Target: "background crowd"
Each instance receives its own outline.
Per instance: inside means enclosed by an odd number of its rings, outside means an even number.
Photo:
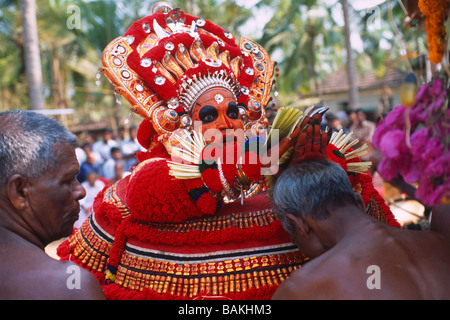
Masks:
[[[77,158],[80,165],[80,174],[76,177],[86,190],[86,197],[80,201],[81,208],[80,219],[75,223],[75,227],[79,228],[84,220],[88,217],[91,208],[96,195],[106,186],[114,183],[131,173],[132,169],[137,163],[135,156],[138,151],[144,150],[137,141],[136,136],[136,126],[120,127],[116,136],[110,128],[104,129],[99,139],[95,141],[92,135],[86,134],[76,150]]]

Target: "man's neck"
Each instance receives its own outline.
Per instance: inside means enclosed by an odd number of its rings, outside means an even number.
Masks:
[[[10,239],[18,243],[29,244],[44,251],[45,246],[41,240],[36,236],[31,227],[27,224],[25,220],[19,219],[13,219],[14,215],[9,213],[6,209],[1,208],[0,211],[0,243],[4,243],[4,239]]]
[[[345,206],[334,209],[329,218],[322,223],[318,224],[320,228],[317,233],[325,235],[321,240],[324,245],[328,248],[330,248],[334,246],[345,238],[359,232],[376,221],[371,221],[369,217],[358,207],[354,206]]]

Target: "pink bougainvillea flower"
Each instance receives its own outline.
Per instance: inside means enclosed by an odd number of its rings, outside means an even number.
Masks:
[[[402,105],[398,105],[390,112],[388,114],[385,118],[384,123],[387,126],[393,129],[395,128],[402,129],[403,129],[405,122],[405,114],[406,108]]]
[[[429,139],[424,152],[422,155],[422,159],[428,162],[433,161],[441,155],[443,154],[443,146],[441,142],[438,138],[433,138]]]
[[[421,86],[416,97],[416,103],[409,109],[401,105],[394,108],[377,128],[373,137],[373,145],[380,150],[384,157],[378,166],[378,170],[387,182],[395,178],[400,173],[408,183],[418,182],[419,186],[416,191],[416,197],[428,205],[436,205],[440,203],[445,195],[450,198],[450,154],[449,150],[450,124],[450,109],[446,106],[447,90],[446,84],[439,78],[435,78],[432,83]],[[410,137],[408,146],[406,139],[408,132]]]
[[[406,182],[410,183],[414,183],[418,181],[421,177],[422,173],[423,173],[422,162],[414,159],[405,157],[401,167],[400,171]]]
[[[441,108],[446,97],[446,92],[444,91],[437,95],[436,95],[434,100],[429,109],[434,112],[439,110]]]
[[[429,197],[429,201],[430,205],[434,205],[435,206],[440,204],[446,192],[445,189],[444,185],[439,185],[431,194]]]
[[[392,130],[387,132],[382,138],[380,142],[380,150],[382,154],[389,158],[398,158],[403,152],[407,152],[406,141],[406,135],[404,131],[398,129]]]
[[[386,181],[390,181],[398,176],[400,169],[399,163],[393,159],[387,158],[383,158],[379,164],[377,168],[377,169],[380,174]]]
[[[428,117],[429,113],[430,113],[428,109],[423,106],[417,106],[410,111],[410,115],[409,113],[411,123],[424,123]]]
[[[427,95],[428,88],[429,88],[428,84],[425,84],[420,87],[416,96],[416,101],[420,101],[426,99]]]
[[[380,149],[380,143],[382,138],[387,132],[391,130],[389,127],[382,122],[380,122],[377,126],[372,138],[372,142],[375,148]]]
[[[428,186],[426,187],[426,191],[424,187],[422,192],[420,189],[423,187],[423,183],[421,183],[416,191],[416,196],[426,204],[430,206],[435,206],[440,204],[443,198],[446,193],[445,186],[443,185],[438,185],[436,188]]]
[[[431,200],[434,189],[433,178],[428,176],[424,176],[420,179],[418,188],[417,188],[415,193],[416,197],[428,205],[432,205]]]
[[[427,165],[419,181],[419,185],[416,191],[416,197],[422,201],[426,204],[431,206],[440,204],[444,196],[450,192],[450,182],[448,179],[450,172],[450,168],[449,164],[450,156],[449,154],[444,154],[432,162]]]
[[[429,133],[429,129],[426,127],[422,127],[411,134],[410,141],[412,147],[411,151],[412,155],[416,158],[421,158],[421,156],[425,151],[428,140]]]
[[[431,93],[435,95],[439,95],[443,90],[443,83],[441,79],[438,78],[434,80],[431,87],[432,91]]]
[[[448,166],[449,157],[445,155],[441,155],[435,160],[428,164],[424,172],[426,175],[438,178],[443,176],[446,172],[447,171],[446,169]]]

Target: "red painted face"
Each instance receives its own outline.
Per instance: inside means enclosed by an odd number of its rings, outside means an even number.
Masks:
[[[239,109],[232,93],[226,89],[222,88],[215,88],[207,91],[195,102],[192,114],[192,120],[194,124],[194,129],[198,131],[201,123],[201,131],[204,135],[208,129],[213,129],[220,130],[222,134],[225,134],[227,129],[243,129],[244,125],[239,116]]]

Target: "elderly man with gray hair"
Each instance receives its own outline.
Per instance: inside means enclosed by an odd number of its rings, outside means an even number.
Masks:
[[[277,181],[273,191],[274,209],[291,239],[311,260],[285,280],[274,294],[273,299],[450,299],[450,245],[441,234],[430,231],[413,231],[395,228],[380,222],[366,214],[361,196],[353,191],[347,175],[341,167],[334,163],[326,160],[299,163],[283,172]]]
[[[0,299],[104,299],[100,285],[93,275],[70,262],[57,261],[49,257],[43,249],[50,243],[71,234],[80,209],[79,202],[85,195],[85,191],[76,178],[79,171],[79,166],[75,153],[76,139],[69,131],[56,121],[38,113],[27,111],[0,112]]]

